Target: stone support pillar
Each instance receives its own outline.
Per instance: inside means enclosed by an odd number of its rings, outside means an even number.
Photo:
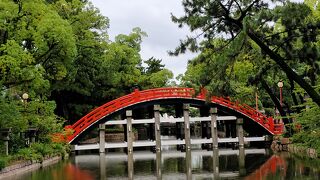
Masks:
[[[132,123],[132,112],[131,110],[127,110],[126,112],[127,126],[127,130],[126,128],[127,134],[127,146],[128,154],[132,153],[133,151],[133,138]]]
[[[100,124],[99,125],[99,153],[105,153],[105,130],[106,128],[104,123]]]
[[[183,107],[184,113],[183,111],[184,117],[184,122],[185,138],[185,145],[187,150],[189,150],[191,147],[191,142],[190,138],[191,140],[190,133],[190,124],[189,109],[190,105],[188,104],[184,104]]]
[[[218,148],[218,139],[217,124],[217,108],[212,108],[210,109],[211,121],[211,129],[212,145],[215,150],[216,149]]]
[[[156,152],[161,151],[161,137],[160,122],[160,105],[154,105],[154,111],[155,125],[155,129],[154,134],[155,132],[156,146]]]
[[[239,142],[239,148],[243,148],[244,146],[244,139],[243,124],[243,120],[242,118],[238,118],[236,123],[237,125],[237,134]]]
[[[9,135],[11,131],[11,128],[2,128],[4,129],[0,129],[1,137],[1,138],[4,142],[5,150],[5,155],[9,155],[9,139],[10,141]]]

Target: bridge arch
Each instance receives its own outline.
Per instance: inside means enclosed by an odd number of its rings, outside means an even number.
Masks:
[[[208,98],[204,90],[197,96],[193,88],[169,88],[163,88],[151,89],[142,91],[136,90],[130,94],[124,96],[104,104],[101,106],[95,109],[80,119],[72,125],[66,126],[65,129],[71,129],[73,133],[67,137],[67,141],[70,143],[76,142],[79,138],[81,134],[86,133],[91,128],[103,122],[108,121],[108,117],[127,109],[147,104],[158,104],[178,101],[183,103],[187,103],[195,105],[203,105],[208,103],[212,106],[216,106],[220,110],[229,111],[232,113],[244,118],[245,120],[244,126],[254,126],[255,131],[259,130],[259,134],[268,134],[275,135],[282,134],[282,124],[275,124],[273,117],[268,117],[260,112],[249,106],[244,104],[240,104],[236,102],[233,102],[227,99],[215,96]]]

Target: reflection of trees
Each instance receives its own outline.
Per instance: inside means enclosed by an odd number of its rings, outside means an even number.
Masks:
[[[125,162],[116,163],[112,162],[112,165],[107,165],[107,176],[124,176],[122,175],[127,174],[127,162],[123,161]]]
[[[185,159],[183,158],[167,158],[169,159],[165,159],[162,168],[163,166],[163,172],[180,172],[184,173],[185,171]]]
[[[288,163],[288,170],[286,173],[286,177],[290,179],[294,178],[297,179],[319,179],[320,175],[320,163],[318,159],[308,159],[292,156],[288,157],[287,156],[286,160]]]
[[[219,157],[219,166],[220,172],[227,171],[237,171],[239,166],[238,161],[238,156],[236,155],[224,155]]]
[[[139,174],[139,172],[145,173],[152,174],[152,171],[156,171],[154,170],[156,169],[154,161],[149,160],[145,161],[147,160],[143,160],[141,161],[138,160],[134,162],[134,170],[135,174]]]
[[[246,160],[246,167],[247,173],[249,173],[253,172],[258,168],[264,164],[270,157],[271,156],[264,156],[260,154],[247,154],[246,157],[245,162]]]

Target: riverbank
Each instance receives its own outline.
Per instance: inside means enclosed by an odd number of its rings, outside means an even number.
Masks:
[[[303,157],[307,157],[311,158],[316,159],[319,157],[317,152],[316,149],[300,146],[291,142],[289,138],[283,138],[277,139],[277,138],[272,142],[271,147],[271,149],[274,151],[280,152],[281,151],[286,151],[299,156]]]
[[[21,162],[17,164],[11,165],[0,170],[0,179],[2,179],[17,175],[42,168],[56,163],[63,159],[62,158],[61,156],[53,156],[55,157],[51,157],[40,162],[41,161],[36,161],[30,160]]]
[[[294,144],[289,144],[287,150],[289,152],[295,154],[299,156],[306,156],[311,158],[316,159],[318,158],[318,154],[316,150],[312,148],[308,148],[300,146],[298,146]]]

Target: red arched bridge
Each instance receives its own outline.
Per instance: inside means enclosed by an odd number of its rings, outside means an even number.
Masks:
[[[210,97],[206,97],[206,91],[203,89],[200,94],[196,95],[194,88],[182,88],[170,87],[168,88],[160,88],[140,91],[136,90],[130,94],[126,95],[102,105],[89,113],[80,119],[72,125],[66,126],[65,129],[72,130],[72,134],[67,136],[67,140],[70,144],[77,139],[81,134],[86,132],[91,127],[100,123],[107,121],[109,116],[126,109],[146,103],[153,103],[153,104],[161,102],[178,102],[176,101],[186,102],[192,104],[203,104],[208,103],[212,106],[217,106],[219,110],[224,109],[231,111],[231,113],[241,116],[245,119],[244,125],[249,124],[254,131],[261,131],[262,134],[277,135],[282,134],[283,130],[283,124],[276,124],[272,117],[268,117],[260,112],[249,106],[244,104],[240,104],[221,97],[214,96]]]

